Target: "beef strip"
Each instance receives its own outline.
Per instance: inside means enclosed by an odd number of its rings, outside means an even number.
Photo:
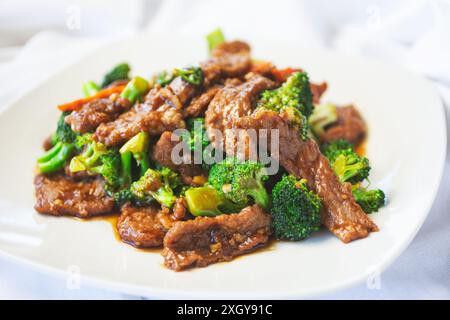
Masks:
[[[307,179],[308,186],[322,198],[323,208],[322,221],[325,226],[341,240],[345,243],[368,236],[370,232],[378,231],[378,227],[372,222],[355,201],[351,191],[351,185],[347,183],[341,183],[330,166],[327,159],[322,155],[315,141],[311,139],[304,141],[299,137],[298,129],[290,126],[281,113],[260,109],[251,115],[236,121],[236,127],[241,128],[278,129],[279,137],[279,162],[287,171],[297,177]]]
[[[175,82],[172,87],[172,83],[164,88],[157,85],[148,93],[143,103],[137,104],[129,111],[124,113],[116,120],[108,123],[101,124],[97,129],[94,136],[96,140],[108,146],[113,146],[118,145],[128,140],[141,131],[145,131],[152,135],[158,135],[167,130],[171,131],[176,129],[185,127],[184,117],[182,113],[183,105],[192,94],[190,86],[180,80],[182,78],[176,78],[171,82]],[[179,95],[174,94],[175,90]]]
[[[212,52],[212,57],[206,61],[200,64],[204,75],[205,83],[207,87],[212,83],[224,78],[231,77],[240,77],[247,73],[251,67],[251,63],[250,48],[248,44],[240,41],[234,41],[230,42],[226,42],[218,45]]]
[[[235,257],[249,252],[260,246],[266,244],[270,235],[270,215],[266,214],[257,204],[243,209],[240,213],[227,215],[222,215],[215,217],[198,217],[193,220],[174,223],[173,227],[168,232],[164,238],[164,248],[163,253],[165,266],[176,271],[180,271],[190,267],[204,267],[210,264],[222,261],[229,261]]]
[[[363,140],[366,135],[367,130],[366,125],[360,114],[354,106],[347,106],[343,107],[337,107],[338,122],[325,129],[324,133],[319,137],[322,142],[326,143],[341,139],[347,140],[354,144],[357,144]]]
[[[103,180],[101,178],[85,180],[80,182],[75,181],[61,174],[56,174],[51,176],[41,175],[37,175],[34,180],[36,196],[36,200],[35,209],[41,213],[59,216],[64,215],[76,216],[81,218],[85,218],[97,215],[109,213],[114,209],[114,200],[105,193]]]
[[[132,106],[128,100],[118,97],[116,94],[114,99],[105,98],[92,101],[85,104],[78,110],[73,112],[65,118],[65,122],[71,126],[72,130],[82,133],[93,132],[101,124],[115,120],[120,114],[128,110]]]
[[[166,130],[161,136],[157,143],[153,147],[151,154],[151,158],[155,161],[162,165],[167,167],[180,174],[182,181],[186,184],[193,186],[198,186],[202,185],[206,182],[207,178],[207,173],[203,170],[201,166],[193,163],[193,160],[187,159],[187,163],[175,164],[172,158],[172,151],[175,146],[180,142],[179,137]]]
[[[203,116],[210,103],[216,94],[221,88],[221,86],[216,85],[211,87],[204,92],[200,95],[192,99],[189,105],[184,109],[184,113],[185,117],[196,117]]]
[[[197,90],[196,86],[193,85],[187,82],[180,77],[176,77],[176,78],[172,80],[170,84],[168,85],[171,90],[171,91],[178,99],[181,104],[184,105],[196,94]]]
[[[174,222],[181,220],[185,217],[186,205],[184,198],[178,198],[174,206],[172,211],[166,208],[161,209],[157,204],[151,205],[147,207],[136,207],[126,203],[121,209],[121,214],[117,223],[117,227],[120,238],[124,242],[139,248],[162,247],[163,243],[163,238]]]
[[[216,138],[215,132],[221,132],[224,138],[227,129],[232,129],[236,120],[251,114],[253,110],[253,104],[261,91],[271,88],[276,84],[274,82],[258,74],[249,73],[246,77],[246,82],[242,83],[235,81],[229,81],[215,96],[211,102],[205,114],[205,122],[209,137],[211,142],[215,144],[217,148],[221,147],[222,141]],[[230,148],[234,148],[234,144],[229,144]],[[228,153],[232,153],[235,150],[227,150]]]

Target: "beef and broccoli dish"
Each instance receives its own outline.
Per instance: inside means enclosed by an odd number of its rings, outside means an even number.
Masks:
[[[252,59],[249,44],[239,41],[226,41],[219,28],[207,36],[210,57],[196,66],[186,66],[158,73],[150,78],[130,76],[131,68],[127,63],[121,63],[105,74],[101,82],[88,81],[82,86],[83,98],[57,106],[61,113],[54,133],[43,142],[44,153],[37,159],[37,172],[34,180],[36,199],[35,209],[42,214],[83,218],[105,215],[117,215],[117,232],[123,242],[138,248],[161,248],[165,266],[176,271],[227,261],[266,245],[273,239],[285,241],[304,241],[323,226],[344,243],[367,237],[379,229],[369,216],[385,204],[385,195],[382,190],[369,188],[370,162],[361,151],[367,134],[366,123],[353,105],[341,106],[320,101],[327,88],[327,83],[311,83],[307,73],[299,68],[279,68],[270,62]],[[277,166],[275,171],[269,170],[260,152],[264,150]]]

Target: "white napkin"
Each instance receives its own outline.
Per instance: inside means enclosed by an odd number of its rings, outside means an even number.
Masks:
[[[439,90],[446,106],[450,107],[450,21],[450,4],[445,1],[364,1],[342,0],[338,2],[319,1],[269,0],[248,1],[234,0],[195,0],[187,1],[169,0],[161,3],[156,0],[144,5],[139,1],[129,3],[131,10],[139,8],[134,21],[132,15],[127,15],[131,26],[126,33],[130,33],[143,25],[145,30],[204,34],[220,25],[229,38],[237,37],[245,39],[264,36],[283,39],[307,46],[327,48],[351,54],[367,56],[391,63],[398,64],[425,76],[433,82]],[[444,177],[435,203],[424,225],[410,246],[380,277],[379,286],[363,284],[316,298],[337,299],[343,298],[356,299],[428,299],[450,299],[450,199],[447,194],[450,187],[450,162],[447,156]],[[21,85],[25,79],[28,84],[37,83],[57,69],[75,59],[92,48],[105,38],[73,38],[54,32],[43,32],[31,39],[12,62],[0,64],[0,79],[5,79],[0,90],[0,111],[6,101],[16,96],[26,89]],[[67,289],[64,281],[40,274],[0,259],[0,298],[131,298],[121,294],[83,286],[77,291]],[[88,30],[83,30],[83,35],[89,34]],[[116,33],[105,33],[110,37]]]

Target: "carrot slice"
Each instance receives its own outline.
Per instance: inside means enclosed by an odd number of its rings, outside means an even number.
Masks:
[[[104,89],[93,95],[88,97],[75,100],[71,102],[59,105],[58,104],[58,109],[62,111],[75,111],[82,107],[84,104],[97,99],[106,98],[110,96],[111,94],[116,93],[120,93],[125,88],[126,84],[119,84],[121,85],[112,86]]]
[[[295,68],[286,68],[282,69],[272,69],[271,72],[275,78],[277,82],[284,82],[292,73],[297,72],[301,72],[302,70],[303,69]]]

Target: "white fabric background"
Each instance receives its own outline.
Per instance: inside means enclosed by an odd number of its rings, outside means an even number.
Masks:
[[[28,88],[101,43],[112,38],[146,30],[204,34],[218,26],[222,27],[229,38],[237,37],[251,40],[253,35],[280,38],[307,46],[320,47],[356,55],[362,55],[403,66],[430,79],[438,89],[447,108],[447,115],[450,105],[450,3],[446,1],[362,1],[352,0],[328,1],[261,0],[255,1],[229,0],[167,0],[113,2],[105,0],[84,1],[52,0],[36,1],[22,0],[3,0],[0,6],[0,109]],[[437,199],[424,225],[408,249],[381,275],[379,289],[371,289],[365,284],[314,298],[329,299],[450,299],[450,161],[447,153],[446,168]],[[82,285],[78,290],[67,289],[65,280],[42,274],[0,258],[0,299],[86,299],[127,299],[140,298]]]

